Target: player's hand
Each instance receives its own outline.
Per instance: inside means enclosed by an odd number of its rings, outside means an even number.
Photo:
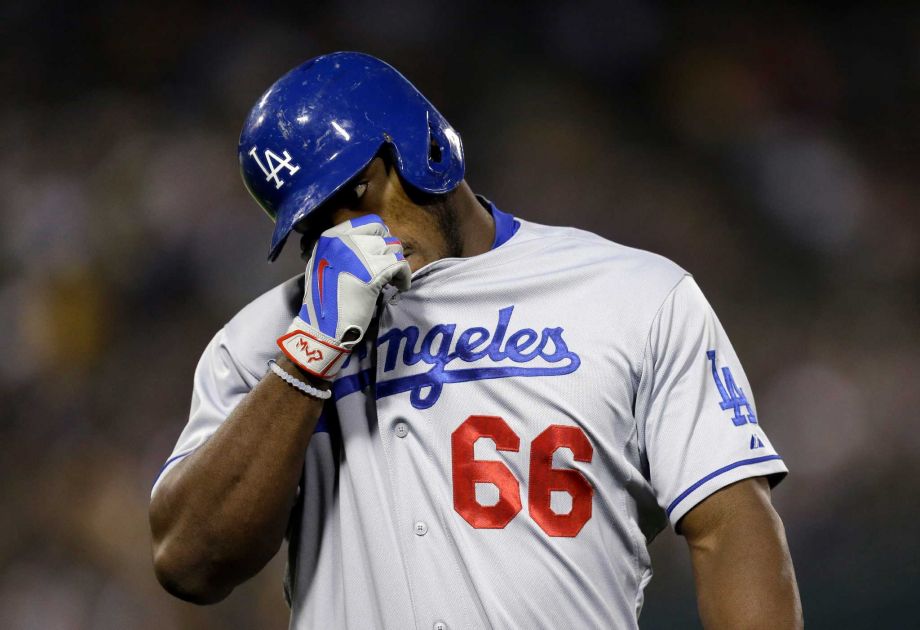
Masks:
[[[410,287],[411,271],[399,240],[390,236],[388,229],[379,216],[371,214],[345,222],[323,232],[313,248],[306,270],[304,304],[285,335],[278,339],[278,345],[287,357],[305,371],[317,377],[331,379],[341,366],[345,357],[363,336],[373,315],[378,295],[386,284],[392,284],[402,292]]]

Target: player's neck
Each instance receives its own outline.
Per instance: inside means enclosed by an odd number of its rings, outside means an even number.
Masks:
[[[469,257],[484,253],[490,250],[495,238],[495,226],[493,218],[487,209],[483,207],[467,183],[463,180],[452,197],[451,203],[456,206],[463,246],[462,257]]]

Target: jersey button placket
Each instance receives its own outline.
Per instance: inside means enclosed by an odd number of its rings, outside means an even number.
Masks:
[[[414,531],[417,536],[423,536],[428,533],[428,528],[427,524],[423,521],[417,521],[414,526]]]
[[[408,425],[404,422],[398,422],[395,427],[395,433],[398,438],[405,438],[409,434],[409,430]]]

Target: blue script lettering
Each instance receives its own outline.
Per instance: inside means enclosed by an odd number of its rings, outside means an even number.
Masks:
[[[465,362],[474,362],[484,357],[488,352],[488,348],[481,351],[475,351],[478,346],[489,339],[490,335],[487,329],[480,327],[473,327],[463,332],[460,336],[457,342],[455,352],[458,358]],[[476,336],[475,340],[472,338]]]
[[[419,333],[418,327],[410,326],[403,330],[399,329],[392,329],[378,338],[377,345],[387,344],[387,353],[384,365],[384,371],[391,371],[395,369],[400,347],[403,341],[405,341],[405,349],[403,361],[406,365],[415,365],[420,359],[420,355],[414,354],[414,349]]]
[[[511,377],[557,376],[573,373],[580,365],[580,357],[568,349],[563,337],[564,329],[560,327],[545,328],[539,333],[531,328],[523,328],[508,334],[514,306],[509,306],[498,311],[498,320],[492,332],[483,327],[473,327],[461,332],[455,342],[456,324],[439,324],[432,327],[419,342],[420,332],[414,325],[403,329],[391,329],[377,339],[378,348],[386,347],[383,374],[394,371],[400,359],[406,367],[421,362],[432,367],[425,373],[382,380],[376,383],[376,397],[379,398],[410,391],[410,402],[417,409],[428,409],[437,402],[445,384]],[[373,368],[337,379],[334,384],[334,392],[337,399],[366,387],[371,381]],[[518,365],[463,367],[457,364],[471,364],[485,359],[494,362],[510,361]],[[553,365],[535,366],[522,365],[538,359]]]

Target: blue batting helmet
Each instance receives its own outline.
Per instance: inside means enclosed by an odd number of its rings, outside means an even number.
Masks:
[[[385,145],[392,146],[397,170],[404,181],[415,188],[434,195],[451,191],[464,179],[464,158],[460,137],[428,100],[393,67],[369,55],[353,52],[337,52],[309,60],[283,76],[263,94],[247,116],[239,141],[239,158],[243,180],[250,193],[275,223],[268,260],[275,260],[292,228],[365,168]]]

